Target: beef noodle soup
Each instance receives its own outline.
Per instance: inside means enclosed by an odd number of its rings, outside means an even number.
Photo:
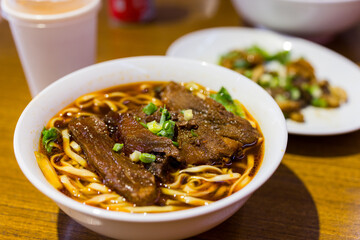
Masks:
[[[225,88],[221,88],[219,92],[211,91],[193,82],[179,84],[172,82],[143,82],[123,85],[81,96],[51,119],[41,133],[39,151],[34,153],[45,178],[57,189],[73,199],[82,203],[110,210],[138,213],[151,213],[175,211],[205,205],[226,197],[243,188],[255,175],[262,161],[264,144],[263,137],[257,123],[237,100],[233,100]]]

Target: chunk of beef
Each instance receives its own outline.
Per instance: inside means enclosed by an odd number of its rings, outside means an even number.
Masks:
[[[182,86],[171,81],[164,89],[161,94],[162,100],[170,110],[178,111],[185,109],[193,109],[193,115],[198,119],[200,119],[219,135],[225,137],[238,141],[242,144],[243,147],[254,145],[260,136],[259,132],[254,128],[251,125],[247,120],[237,116],[227,110],[219,103],[210,98],[202,99],[194,95],[189,91],[188,91]]]
[[[218,135],[210,128],[204,124],[199,123],[196,130],[192,129],[188,129],[186,125],[183,127],[179,126],[178,132],[178,136],[177,140],[179,144],[180,148],[180,155],[179,160],[188,164],[196,165],[207,164],[211,165],[216,164],[223,164],[229,161],[230,157],[236,153],[241,150],[239,142],[226,138],[222,137]]]
[[[72,120],[69,124],[69,128],[72,136],[81,146],[90,165],[96,169],[96,170],[104,180],[106,185],[113,189],[129,201],[139,205],[150,205],[154,203],[158,196],[158,191],[156,185],[154,176],[141,165],[136,164],[123,154],[115,153],[112,149],[115,142],[110,137],[105,123],[95,116],[88,117],[83,117]]]
[[[179,155],[179,151],[173,144],[172,140],[168,138],[156,135],[140,124],[135,118],[140,116],[144,118],[140,111],[134,111],[132,112],[118,115],[118,124],[117,128],[118,130],[114,136],[117,142],[125,143],[123,150],[125,154],[131,154],[136,150],[145,153],[155,154],[156,158],[155,162],[146,165],[145,167],[153,174],[164,182],[170,181],[171,177],[169,173],[174,171],[173,166],[177,164],[177,159]],[[158,115],[156,113],[154,117]],[[148,119],[149,121],[154,119]]]
[[[209,106],[206,101],[205,99],[205,101],[198,97],[194,95],[189,91],[188,91],[182,86],[181,85],[174,82],[171,82],[165,86],[163,90],[160,94],[161,99],[166,105],[170,110],[178,110],[191,109],[196,112],[202,112],[206,111],[209,107]]]
[[[174,177],[170,174],[172,173],[179,169],[183,167],[182,164],[177,159],[173,158],[165,158],[167,157],[157,155],[156,159],[157,160],[149,164],[146,164],[146,168],[155,176],[160,179],[161,182],[164,183],[172,182]]]

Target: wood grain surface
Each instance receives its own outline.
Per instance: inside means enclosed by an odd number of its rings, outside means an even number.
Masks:
[[[360,239],[360,130],[346,135],[324,137],[290,136],[286,153],[281,165],[275,173],[234,216],[216,228],[190,239],[300,239]],[[0,96],[0,185],[2,193],[0,199],[0,239],[107,239],[83,227],[75,222],[59,209],[56,204],[42,194],[25,178],[17,164],[13,151],[12,140],[17,119],[31,98],[8,24],[3,19],[0,23]],[[163,0],[157,2],[157,18],[152,22],[140,24],[118,24],[110,19],[105,0],[99,15],[98,46],[97,62],[123,57],[145,55],[164,55],[170,44],[179,37],[189,32],[205,28],[221,26],[240,26],[245,24],[234,10],[229,0],[216,1],[200,0],[187,1]],[[360,25],[337,36],[325,46],[343,55],[356,63],[360,63]]]

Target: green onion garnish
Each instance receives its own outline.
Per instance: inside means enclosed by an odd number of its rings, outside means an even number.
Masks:
[[[143,127],[148,128],[147,124],[143,122],[141,122],[141,118],[137,116],[134,116],[135,120],[139,122]]]
[[[177,147],[179,147],[179,143],[175,141],[172,141],[173,145]]]
[[[146,153],[141,153],[140,158],[139,156],[140,161],[142,161],[144,163],[150,163],[155,161],[156,160],[156,156],[152,154]]]
[[[311,102],[312,105],[318,107],[322,108],[326,108],[328,105],[327,101],[323,98],[314,98]]]
[[[157,109],[156,105],[151,102],[143,108],[143,112],[148,115],[150,115],[154,113]]]
[[[294,87],[293,87],[291,88],[290,89],[290,95],[292,100],[299,100],[301,96],[301,93],[299,89]]]
[[[184,110],[183,115],[184,113],[184,119],[187,121],[192,119],[193,118],[193,114],[192,109],[186,109],[188,110]]]
[[[42,132],[42,137],[43,135],[42,142],[42,143],[48,153],[50,153],[54,145],[53,141],[57,139],[58,133],[57,135],[58,130],[56,128],[52,128],[48,129],[48,130],[44,128]]]
[[[153,133],[155,133],[155,134],[159,132],[162,128],[162,126],[154,120],[155,121],[150,122],[146,124],[148,129]]]
[[[160,108],[160,110],[162,113],[160,121],[160,125],[163,125],[166,120],[170,119],[170,114],[166,108],[166,106],[163,107],[165,108]]]
[[[116,143],[115,143],[112,150],[116,152],[118,152],[123,148],[124,144]]]
[[[148,128],[147,124],[146,124],[143,122],[139,122],[140,124],[146,128]]]
[[[153,133],[159,136],[167,137],[171,139],[173,138],[175,130],[175,122],[169,119],[171,118],[169,111],[165,108],[167,107],[165,105],[164,108],[160,108],[161,116],[160,121],[159,123],[155,121],[155,120],[146,124],[140,122],[141,124],[147,128]]]
[[[322,92],[321,88],[317,85],[310,85],[307,90],[308,90],[308,91],[314,99],[315,98],[320,98],[322,94]]]
[[[195,133],[194,129],[191,129],[191,132],[192,136],[197,137],[199,136],[197,135],[199,134]]]
[[[158,136],[162,136],[167,137],[171,139],[173,138],[175,130],[175,122],[171,120],[168,120],[163,123],[162,128],[157,134]]]

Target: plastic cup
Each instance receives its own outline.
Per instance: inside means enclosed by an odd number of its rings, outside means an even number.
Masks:
[[[30,91],[33,97],[49,84],[61,77],[73,71],[95,63],[96,58],[97,26],[97,16],[102,1],[99,0],[2,0],[1,7],[3,16],[9,23]]]

